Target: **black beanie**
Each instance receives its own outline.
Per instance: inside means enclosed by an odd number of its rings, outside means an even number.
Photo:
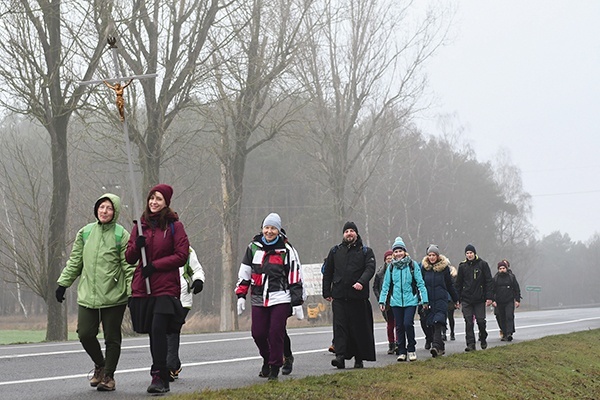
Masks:
[[[347,229],[351,229],[354,230],[357,235],[358,233],[358,229],[355,223],[350,221],[349,221],[345,223],[343,227],[343,234]]]
[[[468,244],[465,249],[465,253],[469,251],[474,252],[472,253],[477,254],[475,247],[471,244]]]

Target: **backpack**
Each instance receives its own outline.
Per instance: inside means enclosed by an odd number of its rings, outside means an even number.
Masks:
[[[124,227],[119,224],[115,224],[115,242],[116,248],[119,253],[121,252],[121,243],[124,232]],[[84,246],[93,228],[97,223],[96,222],[85,225],[83,229],[82,234],[82,238]]]
[[[335,245],[331,250],[334,255],[340,247],[339,243],[338,245]],[[367,255],[368,247],[363,244],[362,247],[362,251],[365,256]]]

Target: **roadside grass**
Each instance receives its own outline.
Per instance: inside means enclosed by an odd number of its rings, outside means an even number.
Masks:
[[[38,343],[45,341],[46,334],[46,330],[0,330],[0,345],[13,344]],[[68,332],[68,340],[78,340],[77,332]]]
[[[238,389],[206,390],[190,394],[170,394],[169,400],[216,399],[240,400],[253,399],[320,400],[324,399],[373,400],[398,398],[423,399],[600,399],[600,328],[583,332],[546,337],[538,340],[504,345],[477,352],[456,354],[411,363],[405,362],[379,368],[366,368],[362,370],[350,370],[338,373],[274,382],[266,382]]]

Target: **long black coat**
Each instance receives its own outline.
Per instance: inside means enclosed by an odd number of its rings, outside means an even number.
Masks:
[[[327,298],[331,297],[335,299],[369,299],[369,284],[375,272],[376,263],[374,253],[372,249],[368,247],[363,247],[362,240],[359,235],[357,239],[353,244],[349,245],[342,243],[332,248],[329,252],[325,264],[322,283],[323,297]],[[357,282],[361,283],[364,288],[358,292],[352,286]]]

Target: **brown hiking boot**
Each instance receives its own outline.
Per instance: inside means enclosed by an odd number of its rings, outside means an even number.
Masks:
[[[115,381],[111,376],[105,375],[101,382],[97,384],[97,390],[100,391],[114,391],[116,387]]]
[[[103,380],[104,376],[104,367],[95,366],[94,370],[93,375],[89,380],[91,386],[93,387],[97,387],[99,383]]]

